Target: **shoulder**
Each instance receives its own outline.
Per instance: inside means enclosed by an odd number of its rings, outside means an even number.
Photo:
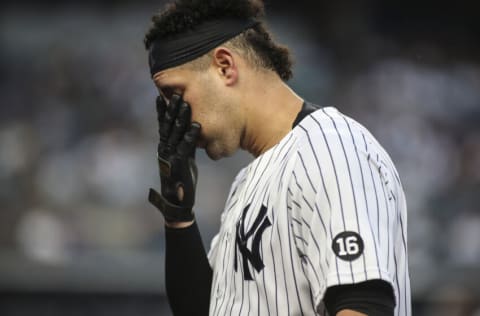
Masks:
[[[295,127],[295,129],[300,145],[306,145],[313,140],[312,138],[317,139],[318,135],[324,138],[329,138],[341,136],[348,134],[357,129],[358,122],[344,114],[334,107],[325,107],[317,110],[306,117]]]
[[[334,156],[353,149],[360,151],[364,151],[367,144],[375,145],[375,147],[382,147],[366,127],[353,118],[343,113],[334,107],[325,107],[315,111],[303,119],[294,129],[298,140],[298,152],[301,153],[307,152],[312,150],[327,153]]]
[[[305,117],[293,130],[296,137],[296,151],[298,156],[310,156],[316,160],[323,159],[325,155],[335,153],[340,142],[350,137],[352,133],[357,133],[356,128],[352,128],[352,120],[346,116],[334,107],[327,107],[319,109]]]
[[[296,136],[296,153],[297,159],[294,167],[294,171],[301,170],[307,175],[311,177],[319,177],[327,179],[333,179],[338,177],[347,171],[354,171],[354,168],[361,168],[357,162],[358,159],[367,159],[373,148],[381,148],[381,146],[367,129],[357,121],[341,112],[336,107],[326,107],[317,110],[303,119],[294,129]]]

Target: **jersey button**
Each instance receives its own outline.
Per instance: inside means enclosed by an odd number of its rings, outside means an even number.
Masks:
[[[223,290],[220,286],[219,284],[217,287],[216,294],[216,298],[219,299],[223,296]]]

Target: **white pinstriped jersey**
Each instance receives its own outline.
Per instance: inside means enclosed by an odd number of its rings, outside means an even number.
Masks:
[[[209,260],[214,272],[209,315],[327,315],[322,299],[328,287],[341,284],[351,284],[373,279],[383,279],[392,285],[396,299],[395,315],[411,315],[407,249],[407,224],[406,203],[401,183],[393,163],[383,148],[365,128],[333,107],[328,107],[313,112],[304,119],[276,145],[260,156],[239,172],[232,186],[221,220],[221,229],[210,245]]]

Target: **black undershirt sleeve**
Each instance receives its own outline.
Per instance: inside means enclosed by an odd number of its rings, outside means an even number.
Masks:
[[[186,228],[176,229],[165,227],[166,231],[166,247],[165,274],[167,295],[170,306],[175,316],[192,315],[208,315],[209,310],[210,294],[212,279],[212,273],[197,225],[196,222],[191,226]]]
[[[342,285],[330,287],[327,290],[324,299],[325,306],[330,316],[334,316],[342,310],[347,309],[353,310],[370,316],[393,316],[394,313],[395,301],[392,287],[387,281],[376,279],[354,284]]]

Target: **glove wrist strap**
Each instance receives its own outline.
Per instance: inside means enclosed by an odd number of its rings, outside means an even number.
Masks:
[[[149,202],[155,206],[163,215],[166,221],[170,223],[179,222],[186,222],[194,220],[194,214],[192,208],[188,207],[182,207],[171,203],[167,200],[160,194],[154,190],[150,189],[148,198]]]

